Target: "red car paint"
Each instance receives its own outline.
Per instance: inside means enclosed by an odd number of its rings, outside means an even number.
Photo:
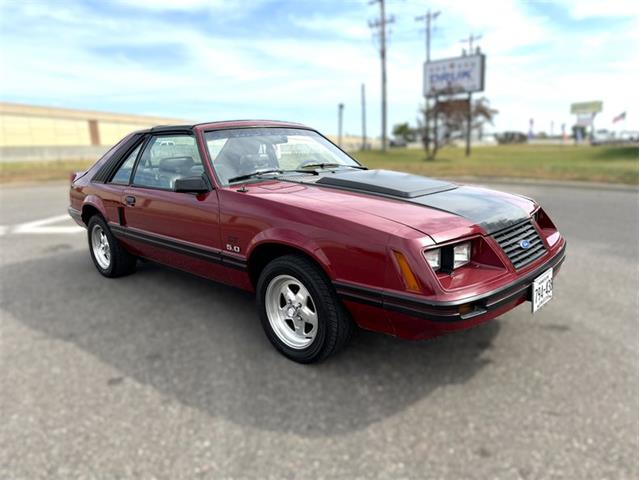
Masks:
[[[477,223],[459,215],[382,196],[272,179],[225,187],[219,182],[212,167],[203,132],[236,128],[269,127],[308,128],[297,124],[261,121],[236,121],[195,125],[190,128],[197,142],[206,173],[214,188],[206,193],[192,194],[91,181],[97,172],[119,150],[117,145],[86,172],[77,174],[72,182],[70,194],[70,214],[83,227],[88,214],[97,211],[104,217],[127,249],[137,255],[250,291],[254,290],[258,270],[266,260],[285,252],[300,251],[321,266],[356,323],[364,328],[412,339],[429,338],[449,331],[471,327],[505,313],[528,299],[532,278],[551,266],[556,274],[564,258],[565,241],[545,214],[533,200],[485,189],[467,189],[470,194],[510,203],[544,222],[532,221],[545,246],[544,255],[517,271],[495,240]],[[433,272],[422,253],[425,248],[474,238],[473,262],[450,273]],[[404,255],[419,285],[419,292],[408,291],[394,255],[394,251]],[[136,197],[135,207],[126,203],[126,196]]]

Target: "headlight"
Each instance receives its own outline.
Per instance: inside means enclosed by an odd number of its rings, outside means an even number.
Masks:
[[[467,241],[457,244],[450,244],[442,247],[425,250],[423,254],[428,263],[434,271],[439,271],[445,273],[450,273],[454,270],[471,262],[472,248],[472,241]]]
[[[441,264],[441,251],[439,248],[424,251],[424,256],[427,261],[433,270],[436,271],[440,268]]]
[[[453,251],[453,267],[454,269],[462,266],[470,262],[471,254],[471,242],[465,242],[454,246]]]

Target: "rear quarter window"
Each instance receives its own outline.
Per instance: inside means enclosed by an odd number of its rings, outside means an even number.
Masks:
[[[130,181],[131,176],[135,163],[136,159],[141,148],[141,144],[136,148],[135,148],[122,164],[111,179],[111,183],[118,184],[128,185]]]
[[[128,136],[106,153],[98,163],[101,163],[99,169],[91,179],[92,182],[97,182],[101,183],[109,181],[123,160],[123,155],[127,155],[127,152],[141,140],[143,134],[137,133]]]

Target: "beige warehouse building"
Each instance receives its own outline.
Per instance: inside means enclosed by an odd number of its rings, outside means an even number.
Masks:
[[[88,160],[94,160],[130,132],[159,125],[192,123],[183,119],[133,115],[85,110],[38,106],[0,102],[0,162],[25,161]],[[361,149],[362,137],[345,135],[342,140],[342,147],[348,150]],[[376,148],[379,144],[379,140],[367,139],[367,144]],[[336,143],[337,138],[329,136]]]
[[[93,159],[124,137],[127,133],[157,125],[189,123],[183,119],[131,115],[84,110],[37,106],[0,102],[0,157],[5,161]]]

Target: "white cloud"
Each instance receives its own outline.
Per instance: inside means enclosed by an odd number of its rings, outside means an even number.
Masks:
[[[231,0],[114,0],[118,3],[124,6],[159,11],[187,11],[191,12],[199,10],[215,10],[219,11],[240,10],[247,11],[253,7],[257,7],[261,0],[252,0],[248,2],[242,2]]]
[[[371,36],[371,32],[367,25],[362,18],[342,17],[330,17],[318,15],[314,15],[307,17],[302,17],[291,15],[290,20],[294,25],[313,32],[317,32],[334,35],[338,37],[343,37],[362,40],[367,39]]]
[[[94,12],[87,7],[55,6],[25,3],[3,8],[3,21],[18,28],[3,28],[0,34],[4,46],[0,55],[0,85],[3,98],[27,102],[115,110],[200,120],[246,117],[271,117],[305,122],[334,133],[336,103],[345,102],[345,129],[355,134],[359,129],[359,83],[366,82],[368,98],[368,131],[374,133],[379,127],[380,81],[379,60],[365,21],[377,13],[364,3],[361,16],[292,15],[289,20],[298,28],[314,34],[293,37],[290,29],[283,28],[280,34],[261,39],[201,30],[160,15],[133,15],[127,20]],[[496,130],[526,130],[530,116],[536,118],[536,128],[547,129],[550,122],[572,124],[568,105],[574,101],[604,99],[603,121],[627,109],[629,126],[639,124],[636,87],[639,82],[637,50],[628,46],[630,41],[637,45],[638,31],[633,24],[608,32],[567,33],[546,18],[532,16],[519,2],[477,3],[441,2],[431,6],[443,12],[436,22],[433,57],[457,56],[462,46],[458,41],[471,32],[484,35],[479,43],[487,54],[487,96],[500,113],[496,121]],[[421,96],[424,37],[413,17],[425,12],[421,3],[391,3],[388,11],[396,16],[388,52],[389,88],[389,125],[416,118]],[[170,1],[153,3],[168,8],[218,8],[218,2],[192,0]],[[140,48],[166,50],[166,59],[160,54],[157,62],[148,63],[127,52]],[[236,9],[231,16],[243,14]]]
[[[638,15],[624,26],[605,32],[569,31],[546,15],[532,15],[526,4],[514,1],[508,2],[429,2],[431,9],[443,11],[435,23],[441,33],[435,36],[432,58],[443,58],[459,55],[464,45],[458,41],[472,33],[483,35],[478,43],[487,55],[486,89],[483,93],[500,112],[496,119],[495,130],[527,130],[529,118],[535,118],[535,128],[548,131],[553,120],[556,134],[563,122],[569,127],[576,119],[568,113],[570,103],[583,100],[604,100],[604,111],[596,120],[603,128],[612,128],[611,117],[627,109],[627,126],[637,128],[640,124],[639,103],[636,85],[640,83],[640,62],[638,56]],[[415,98],[420,94],[421,76],[420,67],[415,67],[415,51],[423,52],[421,42],[413,42],[401,51],[392,34],[389,53],[391,90],[395,94],[391,112],[403,112],[406,119],[415,118]],[[390,10],[403,18],[409,17],[415,7],[408,3],[393,4]],[[621,11],[618,4],[611,11]]]
[[[572,17],[576,19],[612,17],[626,17],[637,16],[640,12],[640,7],[637,0],[610,0],[606,1],[598,0],[580,0],[578,1],[566,1],[562,2],[569,11]]]

